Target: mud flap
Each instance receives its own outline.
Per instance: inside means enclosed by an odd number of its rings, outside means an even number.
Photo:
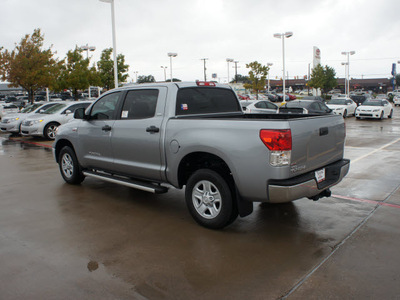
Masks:
[[[237,189],[235,187],[237,205],[240,218],[241,217],[245,217],[249,215],[253,212],[253,202],[250,202],[243,199],[240,195]]]

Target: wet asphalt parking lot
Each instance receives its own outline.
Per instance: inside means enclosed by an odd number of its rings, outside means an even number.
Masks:
[[[345,157],[351,159],[350,172],[340,184],[332,189],[332,196],[315,202],[303,199],[284,205],[255,205],[253,214],[220,231],[213,231],[201,227],[193,221],[186,209],[183,190],[171,190],[168,194],[156,195],[89,178],[79,186],[67,185],[62,179],[49,147],[52,143],[41,139],[10,137],[6,134],[0,134],[0,299],[400,299],[400,108],[396,107],[393,119],[359,121],[352,117],[346,119],[347,135]]]

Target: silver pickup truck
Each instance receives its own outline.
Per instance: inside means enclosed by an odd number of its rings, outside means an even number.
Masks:
[[[112,90],[103,95],[87,109],[78,109],[75,113],[75,120],[59,127],[53,147],[54,156],[64,180],[71,184],[80,184],[87,176],[155,193],[163,193],[174,187],[180,189],[186,186],[185,197],[189,212],[198,223],[206,227],[215,229],[222,228],[233,222],[239,216],[243,217],[253,212],[253,202],[283,203],[306,197],[314,200],[330,195],[329,188],[342,180],[349,170],[349,160],[343,158],[345,137],[345,125],[342,117],[329,114],[322,115],[286,114],[244,114],[235,93],[229,86],[206,82],[185,83],[181,82],[134,85]]]

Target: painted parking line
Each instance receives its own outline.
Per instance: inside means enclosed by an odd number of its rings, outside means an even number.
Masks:
[[[400,141],[400,138],[397,139],[385,145],[366,154],[350,161],[353,163],[354,163],[363,159],[369,156],[386,148]]]
[[[24,143],[34,145],[43,147],[52,148],[52,145],[44,144],[30,141],[20,140],[14,140],[22,143]]]
[[[363,199],[350,197],[338,195],[331,195],[331,197],[347,200],[361,202],[368,203],[376,205],[385,206],[389,207],[400,208],[400,205],[392,204],[378,201]]]

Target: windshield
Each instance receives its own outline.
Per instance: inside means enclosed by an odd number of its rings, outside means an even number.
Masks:
[[[64,104],[57,104],[53,106],[41,113],[46,114],[52,114],[62,110],[63,109],[68,105]]]
[[[330,100],[328,104],[344,105],[346,104],[346,100],[344,99],[333,99],[331,100]]]
[[[285,105],[285,107],[290,108],[294,108],[299,107],[304,108],[308,107],[309,104],[313,102],[309,101],[311,102],[307,101],[300,101],[296,102],[294,101],[290,101],[292,102],[287,102]]]
[[[368,100],[366,101],[361,105],[366,106],[383,106],[382,101],[376,100],[375,101],[371,100]]]
[[[42,105],[43,104],[34,104],[32,105],[31,105],[25,108],[20,112],[22,113],[29,113],[33,111]]]

